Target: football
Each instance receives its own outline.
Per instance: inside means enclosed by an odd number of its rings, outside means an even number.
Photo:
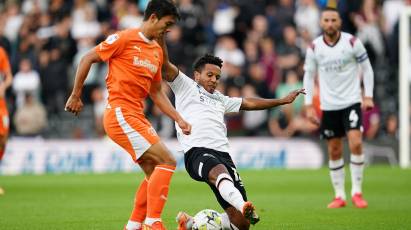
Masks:
[[[222,219],[221,214],[214,210],[208,209],[204,209],[196,214],[193,218],[194,219],[194,223],[192,229],[195,230],[222,230]]]

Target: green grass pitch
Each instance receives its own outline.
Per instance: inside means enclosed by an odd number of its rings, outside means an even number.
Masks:
[[[362,210],[356,209],[349,202],[347,207],[336,210],[330,210],[325,207],[333,195],[327,169],[315,170],[240,170],[241,176],[246,185],[249,199],[253,201],[261,217],[261,222],[251,229],[258,230],[283,229],[374,229],[411,229],[411,170],[405,170],[380,166],[366,168],[364,187],[365,197],[369,202],[369,208]],[[6,194],[0,197],[0,229],[40,229],[122,229],[129,216],[136,187],[143,177],[141,172],[131,174],[103,174],[24,176],[0,176],[0,185],[6,190]],[[193,213],[205,208],[210,208],[221,211],[209,188],[204,184],[191,180],[185,172],[179,171],[174,175],[167,204],[164,211],[163,218],[168,229],[176,229],[174,218],[180,209]],[[348,195],[350,186],[349,171],[346,167],[346,189]]]

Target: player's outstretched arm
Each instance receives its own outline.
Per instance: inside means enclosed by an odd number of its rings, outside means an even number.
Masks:
[[[175,78],[176,78],[179,72],[178,68],[172,63],[170,62],[168,54],[168,51],[165,39],[166,33],[165,33],[161,36],[160,36],[156,39],[158,43],[161,47],[163,51],[163,65],[162,67],[163,71],[163,75],[162,75],[165,80],[169,82],[173,82]]]
[[[179,113],[175,110],[166,94],[162,91],[161,82],[157,82],[153,81],[151,86],[150,93],[150,97],[158,108],[165,114],[175,121],[179,126],[182,130],[184,134],[189,135],[191,132],[191,125],[183,119]]]
[[[6,91],[12,84],[13,79],[11,70],[9,67],[4,73],[4,75],[5,77],[3,82],[1,83],[0,84],[0,98],[5,98]],[[7,62],[9,61],[7,60],[6,60]]]
[[[96,53],[94,49],[92,49],[87,53],[83,56],[78,66],[75,78],[75,80],[72,92],[66,103],[65,108],[65,110],[74,114],[77,115],[81,112],[83,105],[82,101],[81,100],[81,95],[84,82],[87,77],[87,76],[92,64],[97,62],[101,62],[102,60],[98,54]]]
[[[254,98],[243,98],[242,104],[241,105],[240,110],[261,110],[271,108],[277,106],[291,103],[295,100],[297,96],[301,94],[305,94],[305,90],[303,89],[299,89],[289,93],[288,95],[280,99],[274,99]]]

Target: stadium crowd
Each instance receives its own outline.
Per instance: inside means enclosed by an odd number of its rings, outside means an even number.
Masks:
[[[69,113],[64,112],[64,105],[73,81],[75,69],[82,55],[115,31],[140,25],[147,0],[2,0],[0,4],[0,45],[8,51],[14,77],[12,87],[7,93],[8,108],[11,113],[11,134],[21,136],[42,136],[46,138],[92,138],[104,136],[102,117],[106,105],[105,77],[108,68],[103,64],[93,66],[85,83],[84,94],[85,109],[77,119],[73,119]],[[321,32],[319,25],[320,9],[327,4],[325,0],[176,0],[182,18],[167,36],[170,60],[188,75],[192,73],[191,63],[199,56],[207,52],[213,53],[224,60],[223,74],[218,90],[230,96],[241,96],[282,97],[292,90],[302,87],[303,65],[306,48]],[[389,137],[395,139],[398,131],[398,29],[398,18],[400,10],[411,1],[393,0],[389,1],[367,0],[356,1],[338,0],[338,8],[344,21],[342,30],[356,35],[366,46],[375,74],[375,109],[364,113],[363,122],[365,138],[370,140]],[[281,107],[268,111],[251,111],[227,116],[228,135],[258,135],[282,137],[307,136],[317,135],[316,127],[305,118],[302,96],[291,105]],[[162,137],[174,137],[174,124],[147,100],[146,113]],[[319,112],[319,100],[317,96],[315,103]],[[169,87],[164,87],[172,98]]]

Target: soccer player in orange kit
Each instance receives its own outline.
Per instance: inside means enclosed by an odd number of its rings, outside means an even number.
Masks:
[[[161,89],[161,68],[163,61],[162,49],[154,39],[164,34],[179,18],[179,14],[175,5],[169,0],[150,0],[144,15],[144,21],[140,28],[128,29],[111,35],[104,41],[88,52],[82,59],[78,67],[72,92],[66,104],[66,110],[76,115],[81,111],[83,104],[80,98],[84,81],[92,64],[98,62],[107,62],[109,69],[106,81],[109,94],[108,105],[104,115],[104,128],[109,137],[127,151],[135,162],[139,164],[146,176],[136,193],[135,198],[134,208],[125,229],[129,230],[150,229],[165,229],[161,220],[161,214],[167,198],[169,184],[176,165],[175,159],[166,147],[160,140],[157,134],[143,114],[143,103],[148,95],[163,112],[175,121],[183,131],[185,135],[189,135],[191,131],[191,125],[185,121],[175,109]]]
[[[5,96],[7,88],[11,86],[12,82],[12,74],[8,56],[5,50],[0,46],[0,120],[0,163],[4,155],[8,136],[9,128],[9,116],[6,104]],[[5,191],[0,186],[0,195],[3,195]]]

